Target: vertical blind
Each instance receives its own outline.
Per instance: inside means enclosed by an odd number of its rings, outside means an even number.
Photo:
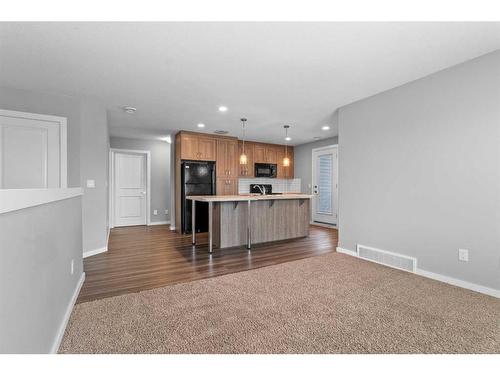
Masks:
[[[327,214],[332,214],[332,191],[333,157],[332,153],[325,155],[320,155],[318,159],[319,186],[318,213]]]

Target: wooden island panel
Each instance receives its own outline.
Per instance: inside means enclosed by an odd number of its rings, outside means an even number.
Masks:
[[[309,199],[276,199],[272,200],[251,200],[251,243],[253,244],[305,237],[309,235]],[[219,202],[214,205],[213,223],[214,233],[214,245],[218,248],[223,248],[246,245],[247,239],[248,202],[244,201],[239,202],[229,201],[227,202]]]

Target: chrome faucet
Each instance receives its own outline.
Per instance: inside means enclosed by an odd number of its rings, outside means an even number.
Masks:
[[[261,195],[266,195],[266,190],[264,186],[262,185],[256,185],[256,186],[259,190],[261,193]]]

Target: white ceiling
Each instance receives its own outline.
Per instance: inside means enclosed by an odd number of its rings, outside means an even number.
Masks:
[[[500,48],[500,23],[1,23],[0,28],[0,85],[4,86],[72,95],[88,95],[100,98],[107,107],[112,136],[151,138],[172,134],[181,129],[198,131],[196,124],[203,121],[207,133],[221,128],[241,137],[240,118],[247,117],[248,139],[283,143],[283,124],[289,124],[293,144],[311,142],[316,135],[324,138],[338,134],[336,128],[323,132],[320,127],[331,122],[336,108]],[[120,107],[126,105],[137,107],[135,115],[124,114]],[[218,105],[226,105],[230,110],[224,114],[217,111]]]

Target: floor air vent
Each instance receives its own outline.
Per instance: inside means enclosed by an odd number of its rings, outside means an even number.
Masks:
[[[411,272],[416,272],[417,264],[417,259],[413,257],[410,257],[396,253],[386,251],[358,244],[357,247],[357,253],[358,257],[364,259],[391,267]]]

